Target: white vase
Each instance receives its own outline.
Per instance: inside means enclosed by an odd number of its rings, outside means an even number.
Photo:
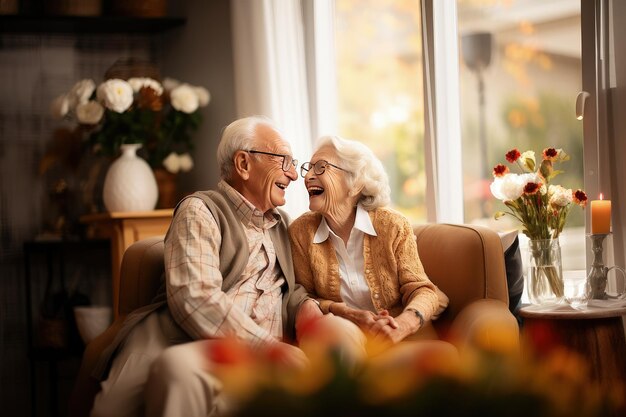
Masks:
[[[109,212],[126,211],[148,211],[154,209],[158,198],[158,190],[156,181],[152,170],[146,161],[136,155],[136,151],[141,148],[142,144],[125,144],[121,146],[122,155],[112,163],[105,177],[103,192],[103,202]]]
[[[111,323],[112,319],[112,308],[107,306],[83,306],[81,307],[74,307],[74,315],[76,324],[80,335],[85,344],[87,344],[96,337],[106,330]]]

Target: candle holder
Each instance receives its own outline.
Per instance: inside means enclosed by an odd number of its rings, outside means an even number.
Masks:
[[[592,241],[592,250],[594,254],[594,260],[587,278],[586,289],[588,299],[596,299],[601,300],[621,298],[626,297],[626,292],[623,292],[615,296],[606,293],[606,288],[608,280],[607,277],[609,270],[616,269],[622,273],[626,282],[626,271],[618,266],[606,267],[603,260],[603,245],[605,238],[610,234],[589,234]]]

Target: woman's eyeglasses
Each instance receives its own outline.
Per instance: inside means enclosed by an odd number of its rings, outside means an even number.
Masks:
[[[330,166],[345,172],[350,172],[325,160],[318,160],[315,164],[311,164],[311,162],[306,162],[302,164],[300,171],[301,176],[304,178],[309,170],[313,167],[313,170],[316,175],[320,175],[324,174],[327,166]]]
[[[281,154],[277,154],[273,153],[254,150],[249,150],[248,153],[257,154],[261,154],[273,156],[282,158],[282,171],[287,172],[292,168],[297,169],[298,164],[298,160],[293,158],[291,155]]]

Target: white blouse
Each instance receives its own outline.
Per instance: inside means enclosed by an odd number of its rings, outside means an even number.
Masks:
[[[313,239],[314,244],[322,243],[330,238],[338,260],[341,286],[340,295],[343,301],[350,307],[370,311],[376,313],[371,297],[370,290],[364,275],[364,267],[363,242],[365,233],[371,236],[377,236],[367,211],[359,204],[357,208],[355,222],[346,246],[341,238],[332,231],[323,217]]]

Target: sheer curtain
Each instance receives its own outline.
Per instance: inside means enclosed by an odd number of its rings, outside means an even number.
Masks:
[[[456,26],[456,2],[429,0],[422,0],[424,66],[425,104],[426,113],[425,122],[426,134],[425,144],[428,185],[427,191],[428,211],[428,222],[463,223],[463,194],[459,96],[458,49]]]
[[[264,115],[274,119],[291,145],[294,156],[301,162],[309,161],[312,145],[312,124],[309,88],[307,83],[307,64],[305,54],[305,36],[303,24],[303,9],[301,0],[231,0],[232,16],[236,106],[238,117],[253,115]],[[308,197],[301,178],[296,182],[291,184],[287,190],[287,203],[284,209],[294,218],[308,210]]]

